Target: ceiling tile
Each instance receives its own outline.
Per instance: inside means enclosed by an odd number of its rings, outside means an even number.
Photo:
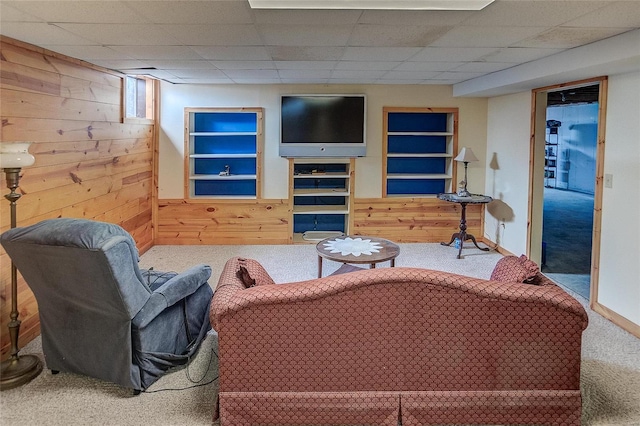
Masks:
[[[403,61],[408,59],[418,53],[421,49],[417,47],[398,47],[394,48],[388,47],[347,47],[342,58],[343,60],[350,61],[376,61],[382,58],[389,61]]]
[[[149,22],[158,23],[187,24],[246,24],[252,22],[252,13],[248,2],[244,1],[165,1],[153,0],[153,7],[150,7],[149,1],[126,1],[123,3],[134,10],[140,15],[145,17]]]
[[[111,46],[113,49],[129,56],[143,60],[153,59],[168,60],[193,60],[202,59],[198,54],[188,47],[182,46]]]
[[[215,65],[208,60],[203,59],[201,60],[184,60],[180,61],[172,60],[147,60],[146,62],[150,65],[160,69],[176,70],[179,69],[216,69]]]
[[[460,47],[428,47],[421,50],[417,54],[410,58],[410,61],[418,61],[423,62],[440,61],[444,62],[457,61],[474,61],[484,56],[499,51],[495,48],[482,48]]]
[[[403,71],[393,70],[386,73],[383,78],[389,80],[420,80],[430,78],[437,76],[440,72],[411,71]]]
[[[130,57],[109,47],[94,45],[71,45],[69,46],[41,45],[45,48],[72,57],[95,63],[96,60],[117,60],[126,59],[135,60],[135,57]]]
[[[335,68],[337,61],[274,61],[275,65],[277,69],[282,70],[288,69],[289,70],[305,70],[326,69],[330,70]]]
[[[346,46],[353,27],[349,25],[324,25],[320,26],[273,24],[263,24],[258,26],[258,30],[265,45],[282,46]]]
[[[477,13],[472,14],[461,24],[465,25],[494,27],[507,26],[530,26],[549,27],[559,25],[574,17],[597,9],[603,6],[603,1],[596,1],[580,0],[576,1],[540,0],[532,1],[510,0],[494,2]]]
[[[619,28],[574,28],[556,27],[533,37],[516,44],[515,46],[520,47],[551,48],[572,48],[616,35],[626,31]]]
[[[259,36],[254,26],[245,24],[231,25],[218,24],[214,25],[203,25],[199,24],[195,25],[179,25],[162,24],[157,25],[183,44],[195,46],[257,46],[262,44]]]
[[[62,23],[58,25],[63,29],[79,36],[103,45],[129,45],[134,39],[136,44],[153,45],[174,45],[178,44],[177,40],[173,37],[160,29],[156,25],[148,24],[90,24]]]
[[[45,20],[32,15],[20,9],[21,2],[15,1],[2,1],[0,4],[0,16],[3,23],[10,22],[44,22]]]
[[[459,24],[475,12],[469,11],[450,11],[428,10],[364,10],[358,22],[365,24],[398,25],[419,25],[423,26],[427,25],[446,26]]]
[[[387,46],[410,47],[426,47],[446,33],[452,27],[434,26],[413,26],[391,25],[381,25],[359,24],[354,30],[349,41],[349,46]]]
[[[402,71],[443,71],[447,71],[458,67],[465,62],[446,62],[444,61],[440,62],[436,61],[430,62],[418,62],[408,61],[400,64],[395,70]]]
[[[446,79],[458,81],[465,81],[469,79],[478,77],[486,74],[482,72],[462,72],[449,71],[440,73],[430,79],[439,80]]]
[[[640,27],[640,1],[618,1],[606,4],[607,6],[586,14],[576,19],[573,19],[563,23],[563,26],[574,27],[607,27],[636,28]]]
[[[468,62],[452,70],[452,71],[457,72],[490,73],[498,71],[512,67],[515,65],[511,63],[493,62]]]
[[[279,70],[278,73],[281,79],[296,79],[300,80],[307,79],[328,79],[331,75],[331,70],[326,69],[306,70],[288,70]]]
[[[341,61],[336,64],[335,69],[340,70],[390,70],[395,68],[399,66],[403,63],[399,61]]]
[[[536,35],[547,29],[546,27],[516,27],[512,26],[508,27],[489,27],[463,26],[452,29],[436,41],[432,46],[439,47],[507,47],[520,41]]]
[[[529,48],[509,47],[500,49],[481,57],[484,61],[495,62],[524,63],[560,52],[563,49],[543,48]]]
[[[323,26],[327,24],[335,25],[350,24],[356,24],[363,11],[355,10],[298,10],[292,9],[288,10],[260,9],[254,9],[253,11],[255,22],[259,24],[281,24],[288,25],[293,23],[301,25],[318,25]]]
[[[223,78],[214,78],[192,79],[175,79],[182,83],[189,84],[232,84],[235,82],[231,79],[227,77]]]
[[[71,33],[53,24],[25,22],[20,23],[12,22],[2,22],[1,28],[1,34],[12,38],[39,46],[46,45],[52,46],[59,45],[92,45],[97,43],[93,41]]]
[[[237,84],[282,84],[281,80],[278,78],[259,77],[253,78],[244,78],[232,78],[232,81]]]
[[[258,79],[262,78],[267,79],[279,79],[278,71],[274,69],[264,70],[252,70],[235,69],[231,70],[225,70],[224,73],[229,77],[235,80],[238,79]]]
[[[413,85],[422,84],[427,80],[419,79],[412,80],[410,79],[403,79],[397,80],[399,79],[386,78],[383,78],[376,80],[375,84],[394,85]]]
[[[344,47],[329,47],[289,46],[267,46],[270,55],[274,61],[313,61],[318,60],[322,61],[327,60],[339,60],[343,55],[346,48]]]
[[[382,70],[335,70],[331,74],[332,78],[345,79],[354,79],[360,77],[365,79],[370,78],[379,78],[383,76],[386,71]]]
[[[170,71],[174,75],[180,78],[193,78],[202,79],[209,78],[222,79],[227,77],[226,74],[219,70],[211,69],[174,69]]]
[[[225,70],[230,69],[242,70],[244,69],[248,70],[255,69],[261,70],[262,69],[276,69],[275,63],[272,61],[210,61],[219,69]]]
[[[143,18],[135,12],[118,1],[26,1],[7,2],[12,4],[18,9],[49,22],[56,23],[138,23],[144,22]]]
[[[218,60],[270,60],[271,56],[266,47],[262,46],[192,46],[190,47],[202,57],[207,59]]]

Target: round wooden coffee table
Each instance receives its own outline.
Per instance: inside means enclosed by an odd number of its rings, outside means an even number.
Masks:
[[[390,267],[395,267],[395,259],[399,254],[400,250],[399,246],[388,240],[380,238],[363,236],[343,236],[327,238],[317,243],[316,248],[318,255],[318,278],[322,277],[322,266],[323,258],[330,260],[347,264],[369,264],[373,269],[378,262],[390,261]]]

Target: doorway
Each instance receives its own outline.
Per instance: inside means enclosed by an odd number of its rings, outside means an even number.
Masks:
[[[545,142],[545,170],[544,174],[542,248],[541,271],[554,281],[588,299],[590,291],[592,241],[597,141],[599,84],[581,87],[569,88],[548,92],[547,97]]]
[[[606,77],[592,80],[534,90],[534,135],[532,142],[533,165],[532,170],[532,223],[530,239],[530,252],[538,254],[542,273],[564,287],[593,302],[597,293],[597,267],[599,260],[599,237],[602,188],[602,169],[604,150],[604,122],[606,102]]]

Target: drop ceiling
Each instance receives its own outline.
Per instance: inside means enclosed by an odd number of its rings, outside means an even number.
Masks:
[[[222,84],[455,84],[483,76],[640,28],[640,1],[497,0],[480,11],[368,10],[284,10],[252,9],[247,0],[101,1],[18,1],[0,0],[0,34],[127,74],[146,74],[174,83]]]

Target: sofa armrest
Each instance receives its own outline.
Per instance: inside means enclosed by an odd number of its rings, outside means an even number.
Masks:
[[[212,301],[210,316],[212,327],[216,330],[216,318],[213,312],[225,310],[230,305],[229,300],[233,298],[237,293],[247,289],[242,281],[237,275],[240,265],[246,268],[249,274],[255,281],[254,287],[275,284],[273,280],[260,263],[255,260],[238,257],[234,257],[227,261],[219,279]]]
[[[149,299],[140,311],[136,315],[133,321],[139,327],[143,327],[148,324],[157,316],[168,307],[173,305],[188,296],[192,294],[203,285],[208,285],[208,280],[211,275],[211,270],[210,266],[201,264],[192,267],[168,280],[154,291]]]

